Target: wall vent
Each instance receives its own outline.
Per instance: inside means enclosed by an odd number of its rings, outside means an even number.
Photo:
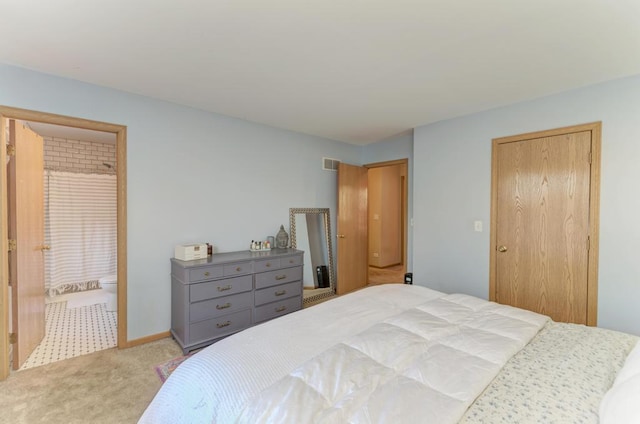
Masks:
[[[322,169],[325,170],[333,171],[337,171],[338,167],[338,165],[340,162],[339,160],[330,158],[323,157],[322,160]]]

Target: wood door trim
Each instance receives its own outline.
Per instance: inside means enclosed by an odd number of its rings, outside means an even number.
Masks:
[[[401,159],[388,161],[372,163],[363,165],[364,167],[369,168],[383,167],[387,166],[400,165],[407,165],[408,167],[408,159],[404,158],[406,159]]]
[[[70,127],[94,130],[113,133],[117,133],[121,130],[126,128],[125,126],[80,118],[72,117],[61,115],[24,109],[9,107],[0,105],[0,113],[6,118],[28,121],[32,121],[53,124]]]
[[[0,381],[5,380],[8,376],[10,371],[9,360],[9,292],[8,281],[9,277],[8,266],[8,224],[8,190],[7,186],[6,145],[7,141],[6,136],[6,122],[4,114],[0,113],[0,162],[3,166],[0,166],[0,309],[1,313],[0,320]]]
[[[497,227],[497,186],[498,182],[497,167],[498,157],[497,148],[500,144],[554,136],[585,131],[591,131],[591,161],[590,168],[591,172],[589,210],[589,232],[590,246],[588,254],[587,287],[587,326],[597,326],[598,274],[599,242],[600,178],[601,146],[601,122],[594,122],[585,124],[498,138],[492,140],[491,192],[490,259],[489,299],[495,302],[497,295],[496,267]]]
[[[0,181],[5,182],[7,177],[6,168],[6,126],[5,119],[13,119],[46,123],[113,133],[116,133],[116,154],[117,202],[117,267],[118,289],[117,293],[118,305],[117,317],[118,335],[118,348],[128,348],[127,329],[127,212],[126,202],[127,198],[126,169],[126,126],[79,118],[4,106],[0,106],[0,161],[3,165],[0,169]],[[7,230],[6,226],[8,209],[6,184],[2,183],[0,187],[0,248],[0,309],[2,313],[0,317],[0,381],[6,379],[9,374],[9,321],[8,306],[9,302],[8,275],[8,259]]]

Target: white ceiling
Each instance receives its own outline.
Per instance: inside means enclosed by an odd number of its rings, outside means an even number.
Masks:
[[[265,124],[356,144],[366,144],[387,138],[417,126],[625,76],[640,74],[640,0],[223,0],[0,0],[0,62],[131,92]]]

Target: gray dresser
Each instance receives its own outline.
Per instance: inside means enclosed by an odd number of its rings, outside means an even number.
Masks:
[[[172,302],[171,317],[171,333],[182,348],[184,353],[207,345],[217,340],[261,322],[266,321],[302,308],[302,282],[303,252],[295,249],[274,249],[270,251],[256,252],[246,251],[218,253],[205,259],[186,261],[171,259]]]

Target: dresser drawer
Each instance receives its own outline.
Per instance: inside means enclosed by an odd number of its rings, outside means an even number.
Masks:
[[[295,281],[290,283],[270,287],[258,290],[255,291],[255,304],[256,306],[295,296],[299,297],[302,293],[302,281]]]
[[[228,296],[220,297],[191,304],[189,312],[190,316],[190,322],[194,322],[217,317],[249,308],[253,307],[253,297],[251,292],[246,292]]]
[[[302,278],[302,266],[297,266],[299,267],[287,268],[256,274],[255,275],[255,288],[259,289],[303,279]]]
[[[303,261],[303,256],[301,255],[295,255],[297,256],[293,256],[281,259],[281,266],[282,268],[294,266],[302,265]]]
[[[254,263],[254,272],[262,272],[271,270],[275,270],[280,268],[280,259],[270,259],[266,260],[262,260],[256,261]]]
[[[238,263],[231,263],[223,265],[223,274],[225,277],[228,276],[241,275],[253,273],[252,262],[240,262]]]
[[[189,327],[190,332],[188,344],[194,344],[200,342],[206,341],[225,336],[241,330],[251,325],[251,309],[245,310],[219,317],[190,324]]]
[[[171,332],[185,354],[261,322],[301,309],[303,295],[302,284],[304,261],[303,252],[295,249],[273,249],[257,254],[248,250],[218,253],[205,259],[187,261],[171,258]]]
[[[208,282],[193,284],[190,285],[190,302],[195,302],[219,297],[252,290],[252,275],[246,275],[246,276],[231,278]]]
[[[223,275],[223,266],[211,266],[207,267],[200,268],[189,270],[189,282],[200,281],[205,280],[222,277]]]
[[[255,308],[255,322],[257,323],[275,318],[301,309],[302,305],[302,298],[299,296],[263,305]]]

